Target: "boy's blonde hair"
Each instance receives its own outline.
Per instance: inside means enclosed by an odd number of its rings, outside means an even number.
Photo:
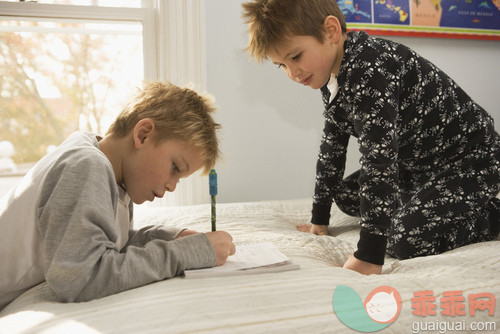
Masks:
[[[129,134],[140,120],[147,118],[153,120],[155,127],[155,135],[153,139],[158,143],[162,141],[172,139],[179,140],[198,149],[201,153],[204,164],[204,172],[207,173],[213,167],[220,154],[216,132],[221,126],[212,119],[211,113],[215,111],[212,98],[207,95],[201,95],[188,88],[182,88],[168,82],[151,82],[146,84],[128,104],[107,131],[107,135],[113,138],[122,138]]]
[[[337,4],[335,0],[256,0],[242,4],[244,10],[243,17],[248,25],[249,37],[249,44],[247,48],[252,57],[260,61],[267,59],[270,52],[274,51],[281,43],[285,42],[287,37],[298,35],[305,36],[314,36],[321,44],[324,40],[325,29],[323,24],[326,17],[330,15],[337,17],[340,22],[342,33],[345,34],[347,30],[344,16]]]

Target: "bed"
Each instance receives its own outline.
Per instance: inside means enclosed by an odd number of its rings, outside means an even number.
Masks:
[[[365,276],[340,267],[354,249],[359,229],[356,219],[342,214],[336,207],[332,208],[329,236],[317,236],[296,231],[296,225],[308,221],[311,207],[311,199],[218,204],[217,209],[218,229],[230,232],[236,244],[270,241],[292,260],[300,265],[300,269],[274,273],[220,277],[190,278],[177,277],[85,303],[57,303],[45,283],[36,286],[7,306],[0,314],[0,333],[257,333],[358,333],[357,322],[341,321],[334,311],[333,297],[335,292],[347,288],[356,293],[362,301],[380,287],[387,286],[397,291],[402,299],[398,316],[379,333],[444,333],[480,331],[484,333],[500,331],[500,311],[495,298],[500,297],[500,240],[466,246],[440,255],[401,261],[387,257],[382,275]],[[206,232],[210,227],[210,205],[197,205],[171,208],[136,208],[135,223],[138,227],[148,224],[171,224]],[[355,301],[348,306],[337,304],[337,310],[343,307],[351,315],[358,311]],[[367,327],[366,332],[372,331],[372,327]]]

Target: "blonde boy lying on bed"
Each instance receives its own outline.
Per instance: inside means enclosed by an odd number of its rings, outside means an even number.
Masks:
[[[213,167],[219,154],[216,132],[219,126],[209,114],[215,110],[208,99],[191,90],[164,83],[148,83],[122,112],[111,126],[104,139],[95,134],[79,132],[73,134],[54,151],[38,162],[15,188],[0,201],[0,269],[0,309],[31,287],[46,281],[60,301],[86,301],[182,274],[184,270],[221,265],[235,250],[231,236],[224,231],[204,233],[161,226],[149,226],[137,231],[132,230],[133,203],[139,204],[164,195],[165,191],[174,191],[179,180],[203,167],[206,173]]]

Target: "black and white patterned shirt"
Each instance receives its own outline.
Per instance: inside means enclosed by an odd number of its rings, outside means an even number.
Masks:
[[[340,195],[348,143],[350,135],[357,138],[361,154],[359,184],[359,207],[353,208],[361,218],[361,232],[358,252],[362,247],[383,256],[391,218],[401,201],[401,193],[415,191],[421,181],[418,176],[449,168],[455,168],[468,150],[479,144],[498,143],[498,135],[495,131],[492,118],[463,91],[453,80],[431,63],[407,47],[391,41],[369,37],[365,32],[349,32],[344,45],[344,55],[338,75],[338,92],[325,110],[325,126],[317,166],[315,194],[313,200],[312,223],[322,225],[329,223],[331,205]],[[327,93],[326,86],[321,89],[323,94]]]

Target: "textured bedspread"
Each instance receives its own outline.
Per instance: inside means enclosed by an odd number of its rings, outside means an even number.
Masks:
[[[398,292],[402,300],[398,317],[378,333],[489,333],[500,332],[500,240],[467,246],[441,255],[402,261],[387,258],[382,275],[364,276],[340,267],[354,249],[359,229],[355,218],[345,216],[334,207],[328,236],[321,237],[296,231],[295,225],[309,221],[311,200],[289,200],[248,203],[219,204],[217,208],[217,229],[229,231],[237,244],[270,241],[295,262],[300,263],[301,269],[285,272],[211,278],[186,279],[181,277],[164,281],[89,302],[65,304],[54,302],[50,291],[44,283],[32,289],[12,303],[0,313],[0,333],[339,333],[357,333],[348,326],[356,328],[364,323],[366,332],[374,330],[375,326],[364,318],[368,312],[391,312],[391,295],[383,292],[373,299],[370,293],[385,285]],[[135,220],[138,227],[149,224],[173,224],[204,232],[210,229],[210,205],[172,208],[137,208]],[[332,304],[333,293],[345,289],[359,295],[360,301],[350,298],[347,302]],[[367,306],[368,311],[360,310],[360,303],[368,297],[375,305]],[[334,310],[335,305],[336,312],[354,316],[354,320],[343,318],[347,325],[340,321]]]

